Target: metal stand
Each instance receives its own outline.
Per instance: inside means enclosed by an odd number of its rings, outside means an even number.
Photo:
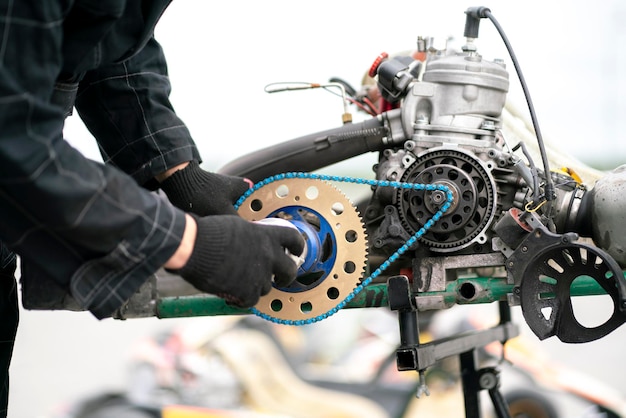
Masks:
[[[498,418],[510,418],[507,405],[500,391],[499,372],[492,367],[476,369],[476,350],[496,341],[504,342],[518,335],[519,331],[511,321],[510,310],[507,302],[499,302],[500,322],[497,326],[484,330],[469,332],[423,344],[419,342],[418,312],[410,290],[407,276],[395,276],[388,279],[388,292],[390,309],[398,311],[401,346],[395,351],[398,371],[418,371],[420,375],[420,383],[416,395],[429,394],[425,382],[425,370],[440,360],[457,354],[460,359],[466,418],[480,418],[480,401],[479,394],[481,390],[487,390]]]

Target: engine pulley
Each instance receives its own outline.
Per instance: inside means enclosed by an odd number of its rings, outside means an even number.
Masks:
[[[306,253],[296,279],[291,285],[285,288],[273,287],[269,294],[262,297],[255,308],[262,313],[278,319],[298,321],[314,318],[332,309],[341,301],[361,282],[366,262],[367,250],[366,232],[359,213],[346,196],[329,182],[317,179],[285,178],[268,184],[258,189],[248,197],[238,209],[239,215],[248,220],[255,221],[267,218],[280,218],[288,221],[300,231],[306,241]]]

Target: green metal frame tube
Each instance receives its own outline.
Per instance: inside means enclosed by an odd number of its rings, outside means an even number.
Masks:
[[[423,292],[416,295],[417,297],[436,296],[443,299],[446,306],[451,306],[455,304],[481,304],[507,300],[507,294],[512,293],[514,286],[507,283],[506,278],[465,278],[448,283],[444,292]],[[161,298],[157,301],[156,316],[160,318],[174,318],[203,316],[242,315],[251,313],[248,309],[243,309],[227,305],[223,299],[214,296],[203,294],[190,296]],[[367,287],[350,302],[345,308],[365,308],[384,307],[388,306],[387,284],[374,284]],[[572,296],[586,296],[607,294],[593,278],[581,277],[574,282],[570,291]],[[474,289],[476,294],[472,294],[468,290]]]

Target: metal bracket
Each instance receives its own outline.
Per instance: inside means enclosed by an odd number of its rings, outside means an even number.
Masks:
[[[506,302],[499,302],[500,312],[500,322],[497,326],[484,330],[469,332],[423,344],[420,343],[417,316],[417,312],[407,276],[395,276],[388,279],[388,293],[390,309],[398,311],[401,344],[396,351],[396,359],[398,371],[409,371],[414,370],[420,373],[420,383],[417,396],[428,392],[423,379],[424,371],[438,361],[448,357],[459,355],[461,362],[466,418],[480,418],[480,413],[478,392],[484,389],[488,390],[499,418],[509,418],[508,408],[499,390],[498,372],[493,368],[476,370],[475,363],[476,350],[498,340],[503,343],[519,334],[518,327],[511,322],[510,309]]]

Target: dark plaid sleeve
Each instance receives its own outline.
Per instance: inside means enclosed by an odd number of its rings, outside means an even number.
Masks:
[[[169,100],[170,86],[165,58],[161,48],[155,39],[151,38],[147,44],[137,54],[127,61],[102,67],[88,72],[80,83],[76,104],[76,108],[81,118],[98,142],[105,162],[112,164],[133,176],[138,183],[150,189],[155,189],[154,176],[178,164],[194,159],[199,161],[200,157],[188,130],[176,114]]]
[[[67,12],[64,8],[67,2],[28,0],[18,1],[0,0],[0,238],[27,263],[31,263],[62,286],[68,288],[79,302],[98,317],[107,316],[133,294],[146,279],[169,259],[179,245],[185,225],[184,214],[159,197],[138,186],[133,179],[116,168],[88,160],[62,138],[63,110],[51,102],[53,87],[62,65],[63,19]]]

